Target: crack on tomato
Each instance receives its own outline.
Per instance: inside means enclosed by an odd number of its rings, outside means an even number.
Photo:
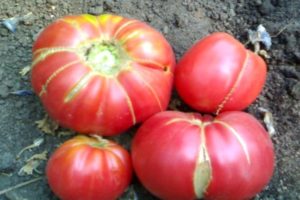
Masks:
[[[88,85],[91,79],[95,74],[96,73],[90,72],[87,73],[81,77],[79,81],[73,86],[69,92],[68,91],[64,99],[64,103],[68,103],[73,100],[84,87]]]
[[[120,83],[118,79],[113,79],[115,80],[117,84],[123,92],[124,93],[127,104],[132,118],[132,121],[133,125],[136,124],[136,116],[135,114],[133,105],[129,95],[128,94],[128,93],[121,83]]]
[[[157,62],[149,60],[143,59],[135,58],[132,56],[131,56],[135,62],[136,62],[142,66],[150,69],[160,70],[168,73],[172,71],[169,69],[171,68],[170,66],[166,66]]]
[[[179,117],[173,118],[170,120],[164,123],[165,127],[166,125],[170,125],[174,123],[180,122],[184,122],[188,123],[192,125],[195,125],[200,127],[202,125],[202,121],[198,118],[196,118],[196,117],[193,113],[189,113],[190,117],[191,115],[191,119],[189,118],[185,118]]]
[[[42,86],[42,88],[40,92],[39,93],[39,97],[40,97],[47,92],[47,88],[50,83],[55,77],[66,69],[80,62],[80,60],[76,60],[74,61],[64,65],[59,68],[54,72],[51,75]]]
[[[124,36],[123,40],[121,37],[120,39],[120,43],[121,45],[125,45],[129,40],[138,38],[139,37],[137,36],[142,37],[144,36],[144,32],[143,31],[138,29],[139,30],[135,30],[128,34],[129,35]]]
[[[101,39],[96,39],[92,40],[85,41],[74,47],[59,47],[45,48],[39,49],[32,54],[37,55],[34,59],[32,63],[31,69],[33,69],[36,64],[40,62],[50,55],[57,53],[64,52],[68,52],[76,54],[85,64],[85,65],[91,69],[95,72],[102,76],[109,77],[113,77],[119,74],[121,71],[126,70],[126,67],[131,60],[127,54],[121,46],[116,42],[112,40],[110,41],[104,41]]]
[[[131,71],[135,74],[139,77],[140,77],[141,80],[144,84],[150,91],[150,92],[154,97],[161,111],[163,111],[164,110],[161,103],[160,99],[157,93],[154,89],[149,83],[145,81],[141,74],[137,71]]]
[[[164,123],[164,126],[169,125],[174,123],[185,122],[193,126],[196,126],[200,131],[200,137],[201,139],[199,152],[197,156],[196,164],[193,176],[193,186],[196,198],[201,200],[204,196],[208,187],[212,180],[212,169],[210,157],[208,153],[208,152],[206,144],[205,127],[213,123],[210,121],[203,121],[191,113],[192,117],[191,119],[182,118],[178,117],[179,118],[174,118]]]
[[[240,81],[248,63],[249,57],[249,53],[246,49],[246,56],[244,62],[240,71],[237,78],[229,92],[224,98],[222,101],[217,107],[215,114],[217,115],[221,112],[225,105],[229,100],[232,96],[238,86],[238,84]]]
[[[187,119],[178,118],[174,118],[170,120],[166,122],[165,122],[164,126],[165,124],[165,126],[170,125],[174,123],[182,122],[191,123],[191,120]]]
[[[69,52],[76,53],[77,50],[75,48],[61,47],[54,47],[52,48],[45,48],[39,49],[33,53],[34,55],[39,54],[39,55],[35,57],[32,63],[31,68],[32,70],[36,65],[37,64],[43,60],[47,57],[53,54],[63,52]]]
[[[211,124],[211,122],[206,122],[199,124],[200,123],[195,124],[199,127],[200,131],[201,141],[200,148],[197,161],[196,160],[196,165],[193,178],[193,183],[194,189],[197,199],[202,199],[212,179],[212,170],[210,158],[206,145],[205,128],[208,124]]]
[[[121,25],[115,32],[113,36],[114,38],[118,38],[119,35],[121,31],[122,31],[129,26],[133,24],[140,23],[139,21],[135,20],[131,19],[133,20],[130,20]]]
[[[235,137],[242,148],[243,151],[245,155],[247,161],[250,166],[251,162],[251,161],[249,153],[247,147],[246,143],[234,128],[227,123],[222,121],[217,120],[213,120],[215,121],[213,122],[221,125],[228,129]]]

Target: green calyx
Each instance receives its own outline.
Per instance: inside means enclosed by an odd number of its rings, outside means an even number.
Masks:
[[[127,58],[124,51],[121,46],[118,45],[114,43],[104,42],[100,42],[102,43],[97,43],[90,45],[87,49],[85,53],[85,58],[88,65],[95,71],[101,74],[106,75],[115,75],[119,73],[125,65]]]
[[[92,143],[90,143],[91,146],[97,148],[105,148],[109,146],[109,141],[105,139],[98,135],[91,135],[94,139]]]

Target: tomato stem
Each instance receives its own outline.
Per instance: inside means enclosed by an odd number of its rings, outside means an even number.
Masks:
[[[90,135],[98,141],[92,144],[93,147],[104,148],[108,146],[109,142],[109,141],[98,135]]]
[[[86,61],[89,66],[94,70],[99,73],[106,75],[115,75],[119,73],[124,65],[124,61],[128,60],[127,59],[125,52],[121,46],[116,43],[112,42],[98,42],[100,43],[95,43],[89,46],[86,51],[85,54]]]

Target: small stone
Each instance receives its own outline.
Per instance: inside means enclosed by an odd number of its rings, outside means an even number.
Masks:
[[[294,34],[290,34],[286,37],[286,41],[287,49],[293,50],[298,47],[296,46],[298,45],[294,45],[297,44],[297,39],[295,35]]]
[[[4,105],[5,104],[5,100],[1,99],[0,100],[0,105]]]
[[[4,80],[1,78],[3,78],[5,73],[3,68],[2,67],[1,65],[0,70],[0,80]]]
[[[150,13],[151,14],[147,14],[146,17],[148,22],[152,22],[152,21],[154,18],[154,14]]]
[[[4,83],[8,88],[13,88],[15,84],[16,80],[13,78],[9,76],[10,77],[6,77],[6,81],[5,79]]]
[[[42,0],[36,0],[36,4],[43,4],[45,2]]]
[[[291,78],[300,80],[300,72],[299,72],[294,68],[289,67],[289,69],[287,66],[285,69],[284,67],[281,71],[283,75],[287,78]]]
[[[229,13],[231,17],[235,17],[236,15],[235,10],[231,8],[230,7]]]
[[[299,81],[291,87],[290,92],[290,93],[295,99],[300,100],[300,81]]]
[[[166,34],[170,31],[169,30],[168,26],[164,26],[163,29],[163,33]]]
[[[262,0],[256,0],[254,1],[255,5],[257,5],[258,6],[262,4]]]
[[[137,2],[137,8],[142,9],[144,8],[145,4],[144,0],[140,0],[138,1]]]
[[[1,152],[0,161],[0,172],[8,172],[12,170],[14,165],[14,163],[13,163],[15,159],[15,158],[11,152],[6,149],[0,149],[2,153]]]
[[[57,0],[47,0],[47,3],[51,4],[55,4],[59,1]]]
[[[176,14],[175,14],[174,18],[175,16],[176,25],[179,27],[183,27],[187,26],[188,22],[188,18],[184,15],[180,15]]]
[[[112,0],[105,0],[104,3],[104,4],[106,8],[106,9],[110,10],[113,9],[114,5],[115,7],[115,2]]]
[[[102,5],[97,5],[99,6],[91,7],[90,6],[88,13],[91,14],[95,15],[99,15],[104,12],[102,11],[104,10]]]
[[[32,14],[29,15],[22,20],[22,23],[26,25],[33,25],[35,23],[35,19],[36,19],[34,15]]]
[[[262,3],[259,7],[259,12],[263,15],[267,15],[271,14],[274,10],[274,6],[272,4],[270,0],[266,0],[262,1]]]
[[[5,37],[9,35],[9,30],[7,29],[2,29],[0,32],[0,36],[1,36]],[[2,25],[3,25],[3,24],[2,23]]]
[[[0,86],[0,97],[3,98],[7,98],[9,94],[9,90],[7,86],[3,84],[1,85]]]
[[[211,14],[211,18],[215,20],[219,20],[220,18],[220,17],[219,13],[215,12],[212,12]]]
[[[221,14],[220,12],[220,20],[225,21],[228,17],[228,15],[227,14],[222,12]]]
[[[23,107],[24,103],[23,105],[23,101],[19,101],[15,103],[15,107],[19,109]]]
[[[300,51],[296,52],[293,52],[294,55],[298,63],[300,63]]]

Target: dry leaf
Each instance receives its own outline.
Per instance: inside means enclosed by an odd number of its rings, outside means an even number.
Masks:
[[[33,156],[29,158],[26,162],[28,162],[32,160],[47,160],[47,155],[48,151],[46,150],[42,152],[43,153],[33,155]]]
[[[45,151],[39,154],[36,154],[31,157],[27,160],[25,165],[19,170],[18,175],[21,176],[28,175],[32,175],[34,171],[40,174],[41,172],[37,169],[42,162],[42,161],[47,160],[47,151]]]
[[[20,157],[23,152],[29,149],[37,147],[41,145],[44,141],[44,139],[42,138],[38,138],[34,140],[33,144],[30,145],[22,149],[17,155],[17,159]]]
[[[275,135],[276,133],[274,126],[274,122],[272,113],[267,110],[267,109],[260,107],[259,110],[260,111],[262,112],[264,116],[263,120],[270,135],[271,136]]]
[[[75,131],[67,130],[65,131],[60,131],[57,133],[58,137],[70,136],[76,133],[73,132]]]
[[[38,128],[43,132],[48,134],[53,135],[55,134],[55,132],[59,127],[58,123],[54,121],[47,115],[45,115],[45,116],[42,120],[38,120],[34,122],[36,123]]]
[[[32,175],[34,170],[40,165],[41,161],[39,160],[32,160],[28,162],[19,170],[18,175],[21,176],[28,175]]]
[[[22,76],[23,76],[27,75],[30,71],[31,70],[31,66],[29,65],[30,66],[26,66],[20,70],[19,74]]]

